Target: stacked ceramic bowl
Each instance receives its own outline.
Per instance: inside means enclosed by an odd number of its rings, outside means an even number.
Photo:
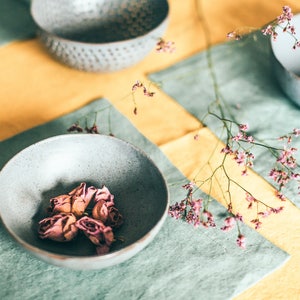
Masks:
[[[296,27],[296,32],[294,37],[282,28],[286,28],[287,24],[282,24],[280,28],[279,25],[276,31],[278,35],[276,39],[271,38],[271,42],[273,70],[275,76],[280,86],[285,94],[299,106],[300,106],[300,47],[295,47],[296,40],[293,38],[295,37],[299,42],[300,38],[300,14],[296,14],[292,20],[292,25]]]
[[[164,33],[168,24],[169,6],[167,0],[53,0],[31,0],[31,14],[39,29],[39,36],[41,41],[55,58],[68,66],[81,70],[93,72],[109,72],[123,69],[131,66],[142,60],[155,46]]]

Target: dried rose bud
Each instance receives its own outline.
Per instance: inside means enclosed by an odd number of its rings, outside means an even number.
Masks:
[[[71,206],[71,196],[69,195],[60,195],[51,199],[50,200],[49,214],[66,213],[70,213],[72,209]]]
[[[77,228],[83,231],[85,235],[89,238],[91,242],[97,246],[98,246],[105,247],[103,246],[109,247],[112,243],[114,239],[114,235],[111,227],[107,226],[105,226],[103,222],[86,216],[84,216],[76,222],[76,224]]]
[[[69,194],[71,197],[72,209],[72,213],[74,213],[76,217],[80,217],[84,214],[85,210],[89,204],[94,195],[97,190],[96,188],[92,186],[88,188],[86,188],[86,183],[81,183],[78,187],[72,190]]]
[[[93,208],[92,213],[93,218],[102,221],[104,223],[106,223],[108,216],[108,210],[106,202],[104,200],[101,200],[97,201]]]
[[[114,204],[114,194],[113,196],[105,185],[102,188],[97,190],[95,194],[95,202],[97,202],[101,200],[104,200],[106,203],[107,207],[115,205]]]
[[[123,223],[123,218],[116,207],[114,206],[107,206],[107,202],[103,200],[99,200],[95,205],[92,211],[92,215],[94,219],[100,220],[106,225],[111,227],[116,228],[122,225]]]
[[[108,206],[108,215],[106,223],[109,226],[113,228],[117,228],[121,226],[123,223],[123,217],[120,213],[118,209],[114,206],[110,206],[109,208]]]
[[[74,214],[70,213],[61,213],[44,219],[39,222],[38,234],[41,239],[49,239],[60,242],[65,242],[70,241],[75,238],[78,232],[78,228],[75,226],[76,218]]]

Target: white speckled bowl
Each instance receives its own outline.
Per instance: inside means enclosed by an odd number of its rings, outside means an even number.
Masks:
[[[0,173],[0,212],[3,223],[9,232],[19,244],[44,261],[58,266],[76,269],[100,269],[120,263],[132,257],[150,243],[161,228],[166,217],[168,208],[168,191],[164,178],[153,162],[140,150],[128,143],[111,136],[85,134],[66,134],[41,141],[23,150],[11,159],[3,168]],[[37,232],[37,222],[45,216],[45,210],[49,203],[50,198],[70,191],[81,182],[86,182],[97,187],[106,185],[115,197],[115,204],[124,217],[124,223],[115,235],[124,237],[125,241],[114,244],[109,253],[101,256],[96,256],[94,247],[86,238],[85,241],[79,239],[68,243],[61,243],[39,239]]]
[[[295,41],[290,35],[279,28],[276,29],[278,36],[275,41],[271,38],[272,59],[274,74],[280,86],[286,95],[298,105],[300,106],[300,48],[292,49]],[[296,35],[299,41],[300,39],[300,14],[296,14],[293,18],[291,23],[295,26],[296,30]]]

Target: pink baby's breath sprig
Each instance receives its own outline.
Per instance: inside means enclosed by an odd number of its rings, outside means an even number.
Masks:
[[[149,88],[145,88],[147,87],[140,81],[138,80],[132,85],[131,89],[133,98],[132,96],[132,98],[134,105],[134,111],[133,111],[136,116],[137,112],[137,104],[134,97],[134,93],[138,90],[142,90],[143,91],[143,95],[147,97],[154,97],[155,93],[155,92],[149,90]]]
[[[236,243],[237,241],[237,244],[240,248],[245,249],[246,247],[246,239],[244,235],[240,234],[239,234]]]
[[[300,190],[300,173],[297,171],[299,167],[295,155],[298,149],[292,146],[293,139],[299,137],[300,130],[295,127],[291,133],[280,137],[279,140],[285,143],[282,148],[278,150],[275,163],[269,174],[270,178],[278,185],[278,191],[275,196],[281,200],[285,199],[284,195],[282,194],[282,190],[292,181],[298,182],[298,186]]]
[[[291,22],[292,22],[293,14],[291,8],[288,6],[283,6],[282,9],[282,14],[280,15],[273,21],[260,31],[265,35],[273,36],[272,37],[275,42],[278,36],[278,28],[281,28],[282,31],[290,35],[294,40],[293,49],[295,49],[300,46],[300,42],[298,40],[296,36],[296,30],[294,26]]]
[[[176,219],[181,219],[192,225],[197,228],[200,224],[201,225],[206,228],[211,227],[216,227],[213,214],[207,209],[204,199],[200,198],[194,198],[194,192],[197,187],[194,182],[190,182],[182,186],[187,192],[186,196],[181,202],[177,202],[169,207],[169,212],[168,212],[170,216]]]
[[[262,35],[271,36],[275,42],[278,36],[278,32],[279,28],[284,32],[290,35],[294,40],[293,49],[300,47],[300,43],[296,36],[296,30],[294,25],[292,25],[292,20],[293,16],[292,9],[287,5],[282,7],[282,12],[279,16],[262,28],[260,28]],[[227,38],[231,39],[240,40],[245,36],[253,31],[259,28],[243,27],[230,32],[227,34]]]
[[[175,52],[176,48],[175,47],[175,43],[171,41],[165,41],[165,40],[161,38],[157,43],[156,46],[156,52],[161,53],[171,53]]]
[[[168,214],[173,218],[182,220],[192,225],[196,228],[200,226],[207,228],[213,228],[217,227],[213,213],[208,209],[210,199],[198,198],[194,196],[195,192],[198,188],[194,180],[188,183],[182,186],[187,192],[186,197],[181,201],[169,206]],[[241,214],[237,213],[235,216],[228,208],[229,214],[224,220],[224,225],[220,229],[225,232],[231,231],[236,225],[238,229],[238,236],[242,235],[239,227],[238,222],[243,222],[243,218]],[[245,245],[241,248],[245,248]]]

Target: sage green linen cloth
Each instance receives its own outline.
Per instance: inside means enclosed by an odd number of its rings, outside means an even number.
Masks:
[[[14,41],[19,40],[23,40],[35,37],[37,27],[36,26],[31,16],[30,11],[30,0],[0,0],[0,47]]]
[[[215,76],[218,88],[219,98],[224,102],[228,109],[224,117],[249,126],[248,134],[253,136],[257,142],[263,141],[271,146],[283,148],[283,142],[278,140],[278,138],[292,132],[294,128],[300,128],[300,108],[285,96],[278,84],[273,74],[273,66],[274,58],[272,54],[268,37],[259,32],[255,32],[240,41],[227,42],[213,47],[209,50],[198,53],[164,70],[148,75],[151,80],[160,84],[163,90],[182,105],[189,112],[201,121],[209,110],[216,111],[211,103],[216,99],[211,75]],[[273,185],[274,183],[269,174],[275,163],[275,158],[268,149],[254,146],[251,150],[255,156],[253,169]],[[222,136],[223,126],[219,120],[211,115],[204,118],[205,124],[219,137],[225,142],[226,136]],[[299,207],[300,203],[298,184],[294,180],[293,184],[288,184],[283,193]],[[293,146],[299,150],[294,155],[298,162],[300,161],[300,137],[293,139]],[[294,171],[300,173],[299,167]]]
[[[1,300],[34,299],[134,299],[230,299],[251,286],[286,262],[289,255],[273,245],[255,231],[246,226],[241,228],[248,241],[247,250],[242,250],[235,245],[237,231],[223,233],[220,229],[225,210],[219,203],[213,200],[211,209],[216,215],[217,228],[213,229],[195,228],[191,225],[168,217],[162,229],[152,243],[131,259],[119,265],[97,271],[76,271],[49,265],[39,260],[17,245],[8,234],[2,224],[0,224],[0,296]],[[112,134],[135,145],[145,151],[156,163],[166,178],[170,192],[171,204],[181,200],[186,195],[181,186],[189,181],[178,171],[155,145],[150,142],[121,114],[105,99],[101,99],[65,116],[17,135],[0,143],[0,168],[20,150],[31,144],[48,137],[67,133],[67,129],[76,121],[88,122],[88,126],[93,125],[96,110],[99,130],[103,134]],[[13,181],[10,187],[13,193]]]

